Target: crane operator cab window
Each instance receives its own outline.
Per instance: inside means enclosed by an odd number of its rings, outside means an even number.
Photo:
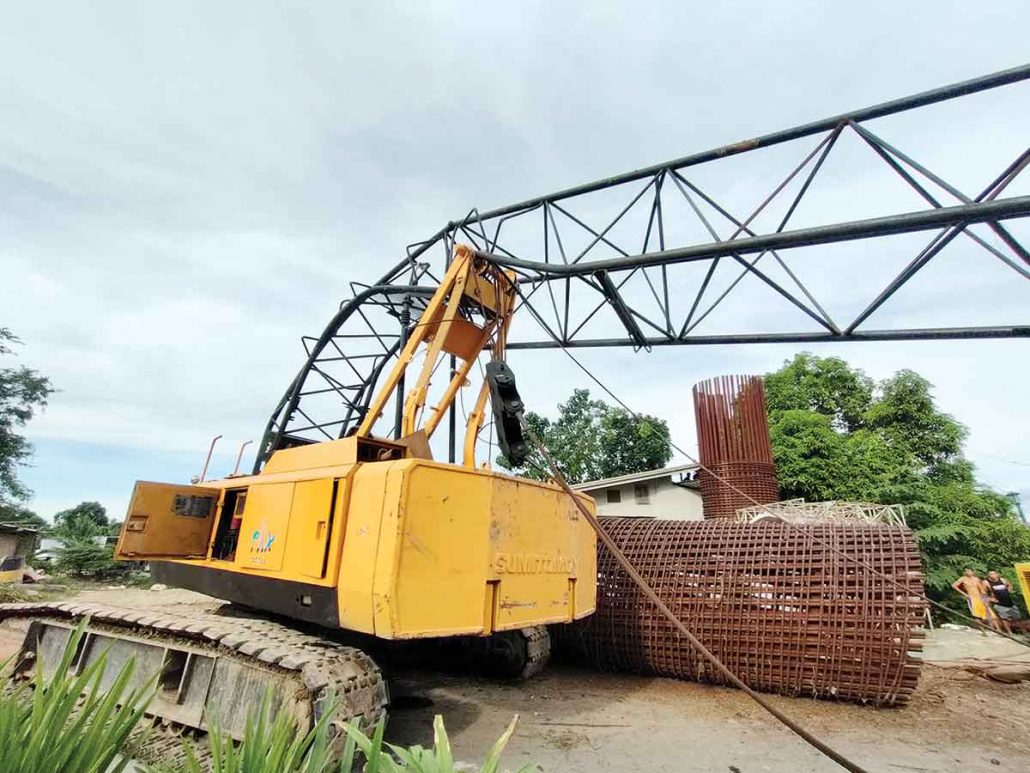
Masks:
[[[219,519],[212,555],[214,559],[229,561],[234,560],[247,497],[247,489],[226,490],[224,497]]]

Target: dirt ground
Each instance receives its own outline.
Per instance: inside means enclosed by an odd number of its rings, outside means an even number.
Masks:
[[[390,674],[393,702],[387,736],[392,743],[431,745],[433,715],[443,714],[457,759],[477,763],[517,713],[519,724],[502,760],[509,769],[536,762],[544,771],[570,773],[604,770],[675,771],[724,771],[730,773],[835,771],[841,769],[795,737],[737,690],[685,682],[592,672],[554,664],[543,674],[519,686],[498,684],[474,677],[411,670]],[[1030,771],[1030,683],[1010,685],[991,682],[958,669],[926,665],[915,697],[906,708],[882,709],[808,699],[772,698],[777,706],[869,771],[896,773],[906,771]],[[996,637],[972,631],[931,631],[926,657],[937,662],[973,657],[1030,658],[1030,651]],[[140,608],[210,608],[218,602],[184,590],[99,589],[78,592],[76,599]],[[0,658],[16,643],[0,636]]]

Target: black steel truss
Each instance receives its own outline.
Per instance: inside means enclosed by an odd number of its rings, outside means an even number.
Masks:
[[[270,418],[255,468],[259,468],[273,450],[296,443],[343,436],[360,422],[383,367],[396,353],[412,319],[416,319],[458,241],[472,245],[479,255],[507,267],[517,275],[519,305],[537,325],[513,327],[509,349],[630,346],[638,349],[672,345],[1030,337],[1030,319],[995,325],[869,328],[868,321],[952,242],[964,238],[1005,267],[1013,282],[1030,279],[1030,254],[1011,230],[1010,221],[1030,215],[1030,195],[1004,195],[1030,162],[1030,148],[1024,148],[974,195],[969,195],[869,128],[867,122],[1030,79],[1030,64],[714,149],[486,212],[473,211],[421,242],[408,246],[406,256],[373,286],[352,285],[352,295],[318,338],[304,338],[308,358]],[[869,150],[869,158],[897,175],[929,208],[863,219],[791,228],[800,204],[812,198],[813,184],[842,137],[857,137]],[[881,289],[845,321],[835,320],[790,259],[799,248],[829,245],[928,231],[926,243],[900,271],[883,276]],[[773,147],[803,144],[809,138],[819,138],[753,210],[741,217],[697,178],[703,169],[718,168],[726,159]],[[807,319],[808,328],[782,332],[725,332],[701,327],[728,298],[740,292],[746,278],[756,282]],[[621,196],[616,214],[599,215],[598,198],[608,206]],[[721,268],[735,267],[732,281],[714,282]],[[700,242],[683,227],[687,220],[709,238]],[[783,209],[772,228],[758,225],[772,217],[775,207]],[[702,273],[683,276],[690,265],[702,266]]]

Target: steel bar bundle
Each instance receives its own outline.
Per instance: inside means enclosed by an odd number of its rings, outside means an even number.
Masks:
[[[904,703],[915,689],[921,664],[911,654],[921,649],[923,610],[921,560],[912,533],[905,527],[865,523],[792,526],[781,522],[765,521],[751,524],[716,521],[693,522],[635,517],[600,517],[601,524],[671,609],[726,666],[754,689],[789,695],[806,695],[886,705]],[[591,617],[553,630],[558,651],[569,658],[608,671],[626,671],[715,683],[725,681],[640,592],[603,546],[599,545],[597,612]],[[845,555],[874,568],[876,572],[848,560]]]
[[[778,500],[778,487],[766,414],[763,381],[759,376],[722,376],[698,383],[692,388],[702,469],[698,476],[706,519],[735,518],[737,509],[772,502]]]

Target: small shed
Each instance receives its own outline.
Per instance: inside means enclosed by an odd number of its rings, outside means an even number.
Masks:
[[[36,547],[39,537],[39,530],[22,524],[2,522],[0,526],[0,583],[21,582],[26,564],[25,559]]]
[[[682,465],[586,482],[572,487],[590,495],[596,500],[598,514],[609,516],[634,516],[666,518],[680,520],[703,520],[703,510],[700,492],[696,478],[697,464]]]

